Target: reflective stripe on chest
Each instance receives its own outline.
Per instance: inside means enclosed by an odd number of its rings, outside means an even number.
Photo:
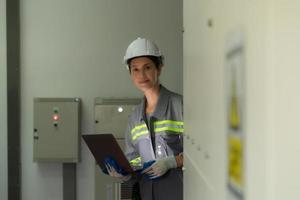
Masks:
[[[160,120],[162,121],[155,121],[154,124],[154,132],[157,133],[167,131],[172,132],[176,134],[182,134],[184,131],[184,122],[182,121],[164,120]],[[144,123],[134,127],[131,131],[132,141],[134,141],[138,139],[140,137],[144,135],[148,135],[149,133],[149,131],[147,125]]]
[[[184,122],[182,121],[165,120],[164,120],[160,121],[158,121],[154,122],[154,129],[155,133],[161,132],[164,131],[169,131],[174,132],[178,134],[180,134],[184,132]]]

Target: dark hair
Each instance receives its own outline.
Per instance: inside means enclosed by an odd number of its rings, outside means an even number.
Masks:
[[[149,58],[155,65],[158,70],[159,66],[163,64],[162,61],[162,57],[160,56],[161,57],[151,56],[139,56],[137,57],[135,57],[127,60],[127,64],[130,70],[130,65],[132,60],[139,57],[145,57]]]

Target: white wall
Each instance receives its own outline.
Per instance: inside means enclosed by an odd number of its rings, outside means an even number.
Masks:
[[[83,102],[82,129],[83,133],[93,133],[93,102],[95,97],[136,97],[141,95],[134,87],[122,62],[125,49],[130,42],[139,36],[148,37],[157,42],[165,54],[166,64],[160,81],[172,90],[182,93],[182,2],[178,0],[151,1],[131,0],[120,1],[114,0],[83,1],[77,0],[30,0],[21,2],[21,74],[22,122],[21,126],[22,134],[22,200],[57,200],[62,199],[62,168],[60,164],[38,164],[32,162],[33,148],[33,97],[81,97]],[[94,200],[94,160],[82,142],[82,162],[77,165],[77,192],[78,200]]]
[[[297,8],[300,8],[300,2],[296,0],[282,1],[284,0],[273,0],[269,8],[269,17],[268,52],[269,59],[268,70],[270,77],[268,88],[268,92],[270,99],[268,106],[268,117],[269,121],[268,132],[268,137],[270,141],[270,178],[269,182],[270,196],[270,200],[291,199],[300,199],[300,184],[298,179],[300,176],[300,156],[299,158],[300,147],[299,143],[300,139],[299,115],[300,111],[300,89],[299,91],[300,81],[299,77],[300,71],[300,61],[299,57],[300,47],[300,21],[299,23],[300,14]]]
[[[1,158],[0,167],[0,199],[3,200],[7,199],[7,78],[6,73],[7,75],[6,66],[6,0],[0,0],[0,160]]]
[[[300,165],[299,152],[299,126],[297,122],[300,109],[299,101],[300,69],[300,63],[298,53],[300,49],[300,42],[299,35],[300,31],[299,14],[298,9],[300,5],[298,0],[239,1],[235,0],[223,1],[198,1],[184,0],[184,79],[185,125],[186,132],[195,140],[193,146],[190,139],[185,141],[185,152],[187,157],[185,179],[185,199],[196,199],[223,200],[225,195],[226,154],[225,103],[224,79],[225,57],[225,43],[230,32],[240,30],[245,33],[246,78],[245,101],[246,105],[245,128],[246,137],[245,150],[245,200],[267,200],[296,199],[300,198],[298,177],[300,177],[299,170]],[[213,24],[211,28],[207,26],[208,19],[212,19]],[[204,159],[205,151],[209,153],[211,159]],[[197,151],[197,145],[201,146],[201,151]],[[191,186],[198,184],[197,188]]]

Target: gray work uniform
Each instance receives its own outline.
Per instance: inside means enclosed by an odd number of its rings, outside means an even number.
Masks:
[[[182,96],[172,92],[160,85],[160,92],[158,101],[155,110],[147,120],[145,112],[145,97],[143,100],[136,108],[129,117],[129,121],[125,139],[126,143],[126,155],[132,166],[136,170],[141,169],[144,163],[150,161],[174,155],[175,156],[183,152],[183,134],[184,130],[183,125],[183,107]],[[183,200],[183,176],[181,168],[170,169],[164,176],[151,180],[145,175],[139,176],[140,191],[142,200]]]

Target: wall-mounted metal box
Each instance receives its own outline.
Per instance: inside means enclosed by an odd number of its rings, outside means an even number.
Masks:
[[[96,134],[109,133],[113,133],[117,140],[122,150],[124,151],[124,136],[127,126],[128,121],[128,117],[132,112],[137,104],[139,104],[141,100],[139,99],[109,99],[95,98],[95,111],[94,109],[95,116],[95,125],[94,129]],[[121,199],[132,200],[132,185],[129,183],[121,183],[117,180],[101,173],[98,164],[95,167],[95,199],[119,200]]]
[[[80,158],[80,98],[34,98],[34,124],[33,137],[34,143],[33,160],[40,162],[50,162],[73,163],[79,162]]]
[[[95,131],[97,134],[106,133],[113,133],[116,139],[124,138],[124,134],[127,127],[128,117],[132,112],[135,107],[141,100],[139,99],[106,99],[96,98],[95,101]]]

